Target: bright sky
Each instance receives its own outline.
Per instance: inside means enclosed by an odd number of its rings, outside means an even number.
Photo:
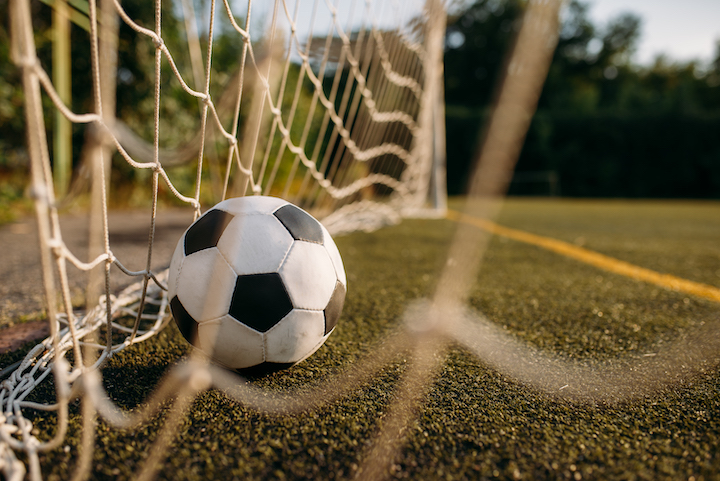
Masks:
[[[714,57],[716,42],[720,40],[720,0],[580,0],[590,5],[589,16],[599,27],[624,12],[631,12],[640,16],[642,20],[640,43],[634,60],[642,65],[650,64],[658,54],[665,53],[671,60],[684,61],[696,59],[708,64]],[[376,23],[397,22],[399,18],[404,18],[421,8],[426,0],[375,0],[373,16]],[[347,18],[357,23],[363,19],[364,1],[340,1],[338,19],[343,28],[347,28]],[[307,33],[313,9],[313,0],[287,0],[290,16],[294,14],[296,1],[300,2],[298,25],[301,36]],[[272,15],[271,0],[253,3],[253,17],[260,31],[263,23],[268,23]],[[317,12],[315,25],[327,25],[331,18],[326,4],[337,3],[333,0],[319,0],[319,8]],[[231,0],[236,12],[246,12],[247,0]],[[281,24],[286,15],[281,11]]]
[[[590,17],[600,25],[624,12],[631,12],[639,15],[642,19],[642,32],[635,61],[641,64],[650,64],[658,54],[664,53],[673,60],[682,61],[698,59],[706,63],[712,60],[715,54],[716,42],[720,40],[720,0],[586,0],[590,7]]]

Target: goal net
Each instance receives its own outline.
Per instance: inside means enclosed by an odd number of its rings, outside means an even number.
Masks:
[[[81,81],[93,100],[87,111],[75,111],[67,97],[61,55],[54,57],[52,67],[42,62],[36,51],[32,0],[10,0],[10,19],[13,60],[22,72],[31,173],[31,190],[35,200],[50,336],[30,351],[1,384],[0,468],[6,479],[41,478],[39,456],[62,445],[68,425],[68,403],[79,395],[83,398],[83,446],[76,474],[81,478],[89,474],[96,414],[119,426],[135,425],[152,414],[171,389],[185,380],[196,390],[206,386],[203,376],[181,374],[157,390],[146,410],[129,420],[106,399],[99,380],[99,369],[113,353],[157,334],[169,321],[165,273],[152,271],[155,221],[164,214],[159,198],[166,194],[195,212],[195,217],[216,202],[229,197],[264,194],[286,198],[316,215],[333,234],[378,228],[411,216],[443,216],[445,212],[442,63],[446,8],[442,0],[392,1],[278,0],[274,2],[212,1],[155,2],[154,9],[139,9],[141,2],[43,0],[54,13],[53,35],[61,35],[63,22],[73,20],[75,29],[87,29],[87,45],[73,48],[89,52],[88,69]],[[109,239],[108,207],[113,198],[116,178],[140,176],[126,172],[147,172],[151,185],[146,193],[150,226],[146,268],[137,272],[127,268],[134,262],[117,256]],[[58,212],[63,197],[57,179],[90,179],[90,255],[86,258],[67,247]],[[56,126],[50,151],[43,108],[50,106],[58,121],[84,127],[85,144],[64,161]],[[70,270],[94,272],[83,312],[75,311],[67,277]],[[56,412],[57,428],[52,439],[40,441],[26,415],[29,409]],[[54,383],[55,397],[52,403],[33,402],[32,392],[45,381]],[[119,293],[109,271],[118,270],[138,281]],[[127,55],[118,54],[129,40],[141,64],[128,64]],[[151,455],[139,477],[152,477],[155,466]],[[168,445],[173,421],[157,443]],[[118,103],[133,98],[132,106]]]

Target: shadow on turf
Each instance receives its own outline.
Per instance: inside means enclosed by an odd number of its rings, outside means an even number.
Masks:
[[[265,362],[255,366],[235,371],[236,372],[250,381],[287,369],[295,365],[297,363],[279,363]]]

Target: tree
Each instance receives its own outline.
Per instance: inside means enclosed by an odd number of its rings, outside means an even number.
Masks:
[[[532,123],[517,166],[517,171],[554,171],[559,174],[563,193],[576,196],[681,197],[720,197],[720,153],[714,140],[720,119],[720,43],[714,63],[705,68],[698,62],[675,63],[661,56],[648,68],[633,64],[633,54],[641,34],[641,18],[631,13],[621,14],[603,25],[593,24],[588,15],[588,5],[579,0],[572,0],[567,4],[562,17],[559,40],[539,103],[537,114]],[[512,0],[479,0],[471,5],[463,5],[449,19],[445,60],[446,80],[448,167],[448,191],[462,193],[468,166],[475,151],[479,128],[486,119],[497,77],[501,71],[514,28],[525,3]],[[479,68],[489,66],[487,77],[477,75]],[[486,44],[476,39],[491,39]]]
[[[636,15],[627,13],[612,19],[603,29],[592,24],[588,17],[588,6],[575,0],[569,3],[563,20],[558,44],[539,105],[541,109],[555,109],[587,112],[616,105],[622,89],[633,80],[634,73],[631,58],[640,35],[641,20]]]
[[[445,80],[446,102],[452,105],[462,105],[466,107],[484,107],[491,103],[497,77],[504,64],[507,52],[519,25],[518,20],[523,9],[523,3],[519,0],[478,0],[466,8],[449,15],[446,37],[445,66]]]

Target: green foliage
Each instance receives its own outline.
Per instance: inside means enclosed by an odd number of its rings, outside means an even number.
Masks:
[[[22,84],[20,72],[10,60],[10,43],[7,30],[0,28],[0,126],[1,131],[0,140],[0,169],[7,169],[18,168],[26,164],[27,158],[23,144],[25,123],[23,106],[24,98],[21,86]]]
[[[478,107],[488,105],[491,101],[497,75],[504,63],[507,51],[513,39],[519,25],[517,21],[523,9],[523,2],[519,0],[478,0],[464,9],[449,15],[446,37],[445,66],[445,78],[446,100],[448,104]]]
[[[617,87],[628,80],[632,73],[630,58],[639,37],[640,19],[632,14],[625,14],[613,19],[603,28],[595,27],[587,17],[587,6],[574,0],[569,4],[561,29],[557,47],[540,102],[540,108],[548,108],[578,111],[591,111],[611,104]]]
[[[599,27],[589,20],[587,4],[574,0],[568,4],[563,17],[558,44],[539,103],[537,116],[532,125],[517,167],[518,171],[553,171],[559,175],[562,195],[584,196],[663,197],[720,197],[720,152],[714,146],[720,112],[720,47],[712,65],[705,67],[696,62],[677,64],[660,57],[648,68],[632,64],[632,56],[641,33],[641,19],[631,14],[622,15]],[[463,192],[467,179],[469,166],[477,147],[479,129],[486,120],[494,89],[493,81],[472,78],[468,69],[488,69],[490,79],[495,81],[501,73],[502,63],[485,53],[485,48],[506,54],[511,34],[503,35],[502,22],[511,22],[522,10],[522,5],[512,0],[497,2],[479,0],[450,19],[445,59],[447,116],[448,184],[449,192]],[[539,193],[531,187],[516,185],[510,192],[517,194]],[[503,17],[512,11],[512,17],[499,21],[497,15],[477,14],[493,10]],[[477,38],[493,40],[493,44],[478,43]],[[456,32],[461,32],[464,42],[460,43]]]
[[[123,22],[119,21],[116,109],[116,116],[147,142],[152,142],[154,134],[155,46],[149,38],[140,35]],[[12,176],[17,172],[27,172],[29,167],[25,143],[24,100],[19,70],[10,59],[10,43],[6,20],[0,26],[0,171]],[[163,58],[161,66],[160,143],[163,148],[175,148],[189,142],[199,132],[201,115],[198,100],[185,92],[173,73],[167,60]],[[72,58],[72,110],[78,113],[94,112],[94,105],[91,72],[91,58],[88,32],[74,26],[71,30]],[[242,39],[220,20],[216,33],[213,70],[213,95],[220,95],[239,67]],[[173,54],[173,58],[180,72],[192,88],[202,91],[205,85],[194,85],[184,24],[175,1],[165,0],[163,4],[163,40]],[[142,184],[148,193],[149,173],[130,168],[119,155],[115,155],[111,199],[122,204],[142,204],[149,200],[148,195],[133,188],[136,182]],[[48,73],[52,72],[51,49],[51,7],[37,2],[31,2],[36,45],[40,62]],[[129,16],[142,26],[154,30],[154,3],[138,0],[123,0],[122,6]],[[74,124],[73,129],[73,156],[75,167],[78,166],[85,141],[87,125]],[[44,114],[51,156],[53,123],[55,109],[47,97],[43,96]],[[170,175],[183,179],[191,176],[192,182],[182,182],[185,193],[192,192],[196,167],[189,167]],[[4,188],[0,194],[0,206],[13,201]],[[7,0],[0,0],[0,15],[6,15],[8,7]]]
[[[300,65],[292,63],[288,65],[287,79],[282,93],[281,112],[281,119],[290,132],[290,141],[295,145],[299,146],[303,145],[305,154],[310,157],[318,137],[324,111],[317,99],[315,99],[315,109],[311,110],[315,88],[308,78],[304,68]],[[264,183],[270,178],[274,179],[274,183],[277,187],[271,194],[281,196],[286,187],[286,181],[291,177],[302,180],[303,174],[307,169],[302,163],[298,156],[289,150],[287,141],[278,128],[271,141],[266,171],[263,179],[258,179]],[[258,172],[261,168],[262,159],[256,158],[255,162]],[[260,150],[264,152],[266,145],[261,145]],[[306,126],[308,130],[305,134]]]
[[[28,157],[25,148],[25,124],[24,95],[22,89],[22,73],[15,65],[11,57],[11,49],[8,12],[9,6],[9,0],[0,0],[0,171],[26,169],[28,164]],[[31,2],[31,11],[33,26],[36,32],[35,39],[37,54],[41,64],[47,67],[50,63],[51,54],[49,29],[51,21],[51,11],[49,7],[38,2]],[[48,106],[49,102],[45,102],[44,106]],[[46,121],[48,112],[46,108]]]
[[[720,114],[636,113],[611,112],[592,114],[561,114],[541,111],[534,119],[524,149],[517,166],[518,171],[554,171],[559,173],[562,195],[579,197],[702,198],[720,198],[720,147],[715,140],[720,129]],[[523,193],[522,189],[510,192]]]
[[[154,133],[153,122],[155,99],[155,46],[150,38],[138,34],[123,22],[120,22],[118,58],[117,117],[125,122],[147,141],[152,142]],[[160,141],[162,146],[169,148],[175,147],[188,141],[199,127],[200,116],[197,99],[185,93],[171,69],[168,61],[163,57],[161,66]],[[204,85],[194,86],[183,20],[176,13],[177,8],[171,0],[165,0],[163,4],[162,23],[162,36],[165,44],[173,55],[173,59],[182,75],[195,90],[204,91]],[[154,30],[154,3],[140,0],[123,1],[123,7],[131,18],[135,19],[140,25]]]
[[[0,0],[0,224],[11,222],[20,216],[28,214],[31,210],[31,201],[24,196],[29,176],[29,159],[25,144],[25,123],[24,94],[22,88],[22,74],[12,61],[7,0]],[[50,61],[50,38],[47,33],[50,22],[50,8],[38,2],[31,2],[32,21],[37,33],[35,37],[38,57],[43,65],[48,65]],[[44,98],[43,106],[47,129],[51,129],[50,110],[50,102]]]

